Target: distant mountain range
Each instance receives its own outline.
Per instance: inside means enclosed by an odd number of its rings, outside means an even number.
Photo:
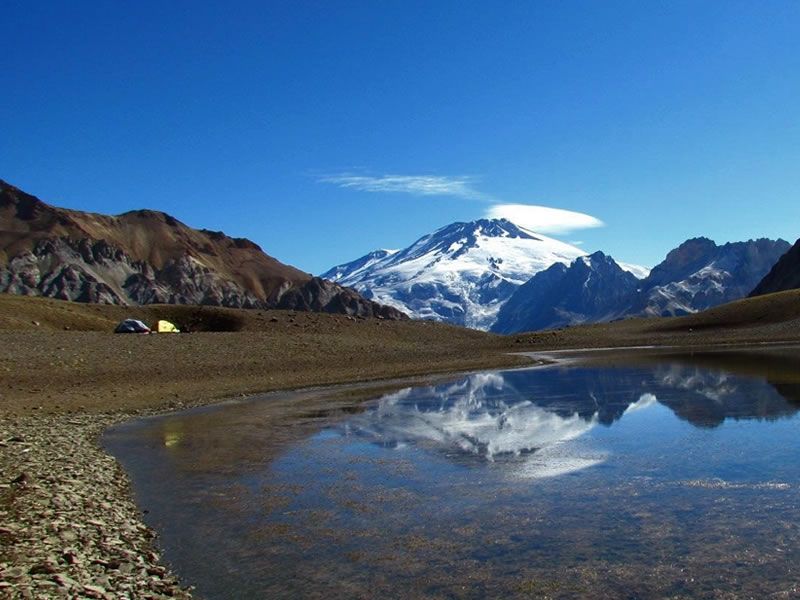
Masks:
[[[99,303],[127,305],[162,303],[212,305],[239,308],[277,308],[320,311],[398,319],[409,316],[508,333],[614,320],[630,316],[666,316],[688,314],[747,296],[800,287],[800,241],[791,249],[787,241],[764,239],[718,245],[706,238],[688,239],[651,270],[619,262],[601,252],[588,255],[577,247],[541,235],[502,219],[485,219],[443,227],[400,250],[377,250],[316,277],[269,257],[253,242],[213,231],[193,229],[160,211],[140,210],[109,216],[54,207],[0,180],[0,292]]]
[[[504,220],[483,220],[466,223],[454,223],[423,237],[403,250],[376,250],[356,260],[329,269],[322,277],[352,287],[367,297],[395,307],[416,318],[437,320],[502,333],[527,331],[618,319],[630,316],[671,316],[688,314],[747,296],[790,246],[785,240],[755,240],[718,245],[707,238],[690,239],[668,253],[664,261],[651,270],[619,262],[601,252],[588,256],[581,249],[541,235]]]
[[[536,275],[514,293],[500,311],[491,331],[506,333],[554,328],[592,322],[605,322],[629,316],[673,316],[689,314],[744,297],[752,290],[789,247],[788,241],[764,239],[718,245],[706,238],[696,238],[683,243],[674,250],[641,281],[624,272],[614,260],[601,252],[577,259],[568,267],[555,265]]]
[[[140,210],[109,216],[54,207],[0,180],[0,292],[27,295],[38,295],[73,301],[128,305],[161,303],[213,305],[240,308],[278,308],[332,312],[394,319],[407,318],[401,311],[366,299],[354,291],[310,275],[270,257],[250,240],[229,237],[221,232],[192,229],[165,213],[148,210]]]

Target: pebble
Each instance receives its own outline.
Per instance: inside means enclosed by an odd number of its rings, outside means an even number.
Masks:
[[[131,417],[127,415],[50,415],[39,412],[29,416],[0,415],[0,492],[4,501],[0,503],[0,540],[3,550],[0,566],[0,598],[166,598],[188,599],[192,597],[189,590],[180,586],[172,573],[162,565],[153,542],[155,535],[141,520],[141,515],[131,497],[129,480],[116,461],[98,446],[97,439],[106,427]]]
[[[106,594],[106,591],[103,587],[95,585],[83,585],[83,593],[92,598],[104,598]]]

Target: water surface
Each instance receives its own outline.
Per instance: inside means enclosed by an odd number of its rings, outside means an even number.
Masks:
[[[159,533],[166,560],[205,597],[407,598],[570,597],[796,597],[796,565],[800,559],[800,385],[798,348],[670,353],[605,354],[594,364],[472,374],[435,385],[403,389],[367,402],[346,401],[323,392],[285,394],[128,423],[108,431],[103,441],[130,474],[147,520]]]

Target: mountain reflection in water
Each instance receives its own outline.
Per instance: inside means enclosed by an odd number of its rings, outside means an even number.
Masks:
[[[469,458],[497,461],[513,461],[538,452],[536,461],[561,443],[579,438],[598,423],[597,413],[582,415],[575,410],[568,414],[538,406],[515,388],[504,375],[491,373],[473,375],[453,384],[424,388],[410,388],[382,397],[375,409],[348,420],[339,428],[347,435],[356,435],[384,447],[401,447],[412,444],[421,448],[438,450],[464,463]],[[558,458],[559,467],[547,469],[546,474],[564,473],[595,464],[602,460],[602,456],[577,456],[561,453]]]
[[[532,477],[558,475],[601,463],[606,454],[564,443],[576,440],[598,425],[611,426],[625,415],[660,404],[669,408],[681,419],[701,428],[717,427],[727,419],[777,419],[794,415],[799,407],[782,396],[778,388],[765,380],[741,377],[726,372],[670,363],[656,369],[653,377],[644,379],[640,370],[626,369],[606,370],[571,368],[568,373],[561,369],[474,374],[454,383],[436,386],[409,388],[384,396],[373,409],[357,415],[337,427],[343,435],[362,438],[382,447],[401,448],[410,445],[442,453],[451,459],[468,465],[470,460],[524,464],[520,472]],[[564,376],[570,377],[569,391],[565,391]]]
[[[800,417],[800,352],[795,348],[760,348],[741,351],[594,353],[579,364],[453,377],[450,383],[409,388],[370,401],[327,389],[297,391],[134,421],[114,427],[105,434],[104,443],[129,473],[146,520],[158,533],[164,556],[203,598],[520,598],[739,598],[794,597],[800,552]]]

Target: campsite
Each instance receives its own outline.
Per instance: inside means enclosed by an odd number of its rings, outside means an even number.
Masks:
[[[160,319],[153,328],[148,327],[145,323],[137,319],[126,318],[117,325],[114,330],[115,333],[137,333],[141,334],[158,333],[180,333],[181,331],[172,323],[166,320]]]

